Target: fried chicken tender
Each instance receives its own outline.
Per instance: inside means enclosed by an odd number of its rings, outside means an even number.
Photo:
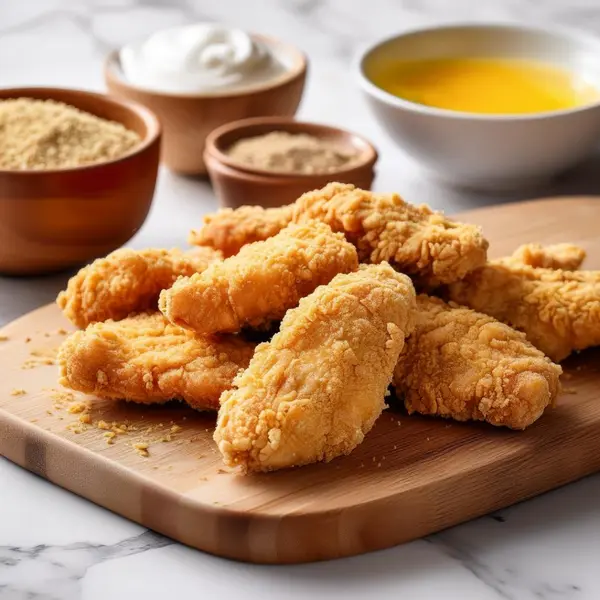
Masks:
[[[332,183],[322,189],[304,194],[290,207],[263,209],[251,207],[222,211],[208,217],[206,227],[194,233],[194,242],[228,251],[241,247],[245,240],[252,241],[271,235],[288,221],[300,223],[313,219],[327,223],[333,230],[343,232],[349,241],[357,247],[361,262],[378,263],[386,261],[399,270],[412,276],[416,283],[428,289],[442,283],[451,283],[462,278],[471,271],[485,263],[488,243],[483,237],[480,226],[455,222],[425,205],[415,206],[407,203],[396,194],[384,195],[362,190],[348,184]]]
[[[111,320],[90,325],[86,330],[76,332],[66,339],[59,351],[60,384],[72,389],[110,399],[124,399],[144,404],[163,403],[172,399],[179,399],[200,410],[218,410],[220,393],[229,388],[238,371],[248,365],[254,350],[254,344],[236,336],[225,336],[217,338],[202,338],[168,323],[159,312],[141,314],[118,321]]]
[[[208,267],[203,273],[179,279],[172,288],[161,293],[159,305],[162,312],[173,323],[200,333],[235,332],[244,327],[263,328],[273,321],[282,319],[288,309],[297,306],[301,298],[309,294],[320,285],[328,283],[336,274],[353,271],[358,268],[357,250],[339,233],[333,233],[328,225],[317,221],[301,225],[291,224],[272,238],[245,246],[238,254]]]
[[[490,262],[512,266],[527,265],[531,267],[568,270],[577,270],[586,258],[586,251],[582,248],[575,245],[566,243],[544,246],[532,243],[520,246],[511,256],[502,258],[496,261]]]
[[[408,412],[450,418],[460,421],[477,420],[514,429],[525,429],[539,418],[547,407],[553,403],[560,389],[559,379],[562,369],[526,340],[525,335],[486,315],[425,295],[417,297],[416,328],[404,346],[394,373],[394,383],[398,395],[403,397]]]
[[[262,241],[274,236],[291,222],[293,205],[276,208],[264,208],[260,206],[242,206],[236,209],[226,208],[204,218],[204,227],[191,231],[188,238],[188,243],[192,245],[212,247],[220,250],[226,258],[237,254],[244,245],[258,241]]]
[[[84,328],[91,323],[110,319],[119,320],[133,313],[157,308],[158,297],[161,290],[170,287],[179,276],[192,274],[203,271],[213,262],[222,258],[221,252],[209,248],[198,248],[185,253],[180,250],[149,249],[143,250],[119,249],[81,269],[68,283],[67,289],[58,295],[57,303],[67,318],[80,328]]]
[[[259,345],[248,368],[235,379],[233,389],[222,394],[217,426],[214,437],[227,465],[241,465],[243,471],[267,471],[331,459],[351,452],[363,439],[385,407],[384,397],[405,338],[413,329],[415,302],[414,288],[409,278],[395,271],[387,263],[375,266],[361,266],[358,272],[337,275],[328,285],[320,287],[301,301],[298,307],[287,312],[279,331],[270,342]]]
[[[580,350],[600,344],[600,271],[570,271],[535,268],[525,265],[494,264],[490,263],[468,275],[465,279],[449,286],[447,291],[449,299],[494,317],[525,333],[529,341],[553,360],[559,362],[575,350]]]

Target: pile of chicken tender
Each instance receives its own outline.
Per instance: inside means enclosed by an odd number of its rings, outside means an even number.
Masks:
[[[600,343],[600,272],[579,270],[586,253],[572,244],[520,246],[511,256],[488,262],[488,244],[479,226],[454,221],[424,205],[414,207],[395,194],[378,194],[333,182],[322,189],[306,193],[291,205],[275,208],[252,206],[221,210],[205,217],[203,226],[189,234],[190,250],[120,249],[80,270],[57,299],[58,305],[79,330],[66,339],[59,352],[61,385],[103,398],[149,404],[180,400],[199,410],[218,411],[214,439],[225,463],[245,473],[268,471],[333,459],[352,452],[363,440],[385,408],[390,383],[408,412],[462,421],[475,420],[522,431],[533,423],[553,404],[560,390],[561,361],[571,353]]]

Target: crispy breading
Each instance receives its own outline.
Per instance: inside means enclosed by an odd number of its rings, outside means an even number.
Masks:
[[[124,318],[133,313],[152,309],[156,310],[160,291],[171,286],[179,276],[188,276],[204,270],[213,262],[222,258],[221,252],[208,248],[196,248],[185,253],[180,250],[147,249],[143,250],[119,249],[83,268],[69,280],[67,288],[58,295],[57,303],[67,318],[80,328],[84,328],[90,323],[112,319],[116,320]]]
[[[309,294],[320,285],[328,283],[336,274],[353,271],[358,268],[357,250],[339,233],[333,233],[328,225],[317,221],[301,225],[291,224],[272,238],[245,246],[238,254],[208,267],[203,273],[180,279],[168,290],[163,291],[160,297],[160,309],[171,322],[202,334],[238,331],[244,327],[263,328],[273,321],[282,319],[288,309],[297,306],[300,299]]]
[[[451,418],[459,421],[478,420],[515,429],[523,429],[535,422],[554,401],[560,389],[559,379],[562,369],[526,340],[525,335],[487,315],[425,295],[417,297],[416,328],[404,346],[394,373],[394,382],[398,395],[402,397],[408,412]]]
[[[306,219],[318,219],[328,223],[334,231],[344,231],[347,237],[358,249],[359,259],[363,262],[378,263],[386,261],[398,270],[411,276],[419,286],[433,287],[441,283],[449,283],[462,278],[469,272],[485,263],[488,243],[483,237],[480,226],[458,223],[424,205],[416,206],[409,204],[396,194],[382,195],[339,184],[329,184],[338,191],[329,199],[330,192],[324,194],[320,192],[304,194],[296,203],[294,209],[294,221],[301,222]]]
[[[574,350],[580,350],[600,344],[600,271],[570,271],[536,268],[525,265],[511,265],[490,263],[468,275],[465,279],[449,286],[447,292],[449,299],[494,317],[525,333],[529,341],[553,360],[557,362],[565,358]]]
[[[234,256],[245,245],[253,242],[265,240],[275,235],[290,223],[292,214],[292,205],[275,208],[264,208],[260,206],[242,206],[236,209],[226,208],[204,217],[204,224],[202,228],[189,232],[188,243],[192,245],[207,246],[219,249],[225,257]]]
[[[247,367],[256,345],[237,336],[206,338],[200,337],[167,322],[161,314],[157,312],[141,314],[118,321],[109,321],[93,324],[83,331],[77,331],[65,340],[59,351],[60,383],[65,387],[106,398],[123,399],[145,404],[162,403],[172,399],[181,399],[196,409],[217,410],[220,393],[229,388],[238,370]]]
[[[521,245],[512,255],[491,262],[510,266],[513,265],[527,265],[532,267],[543,268],[569,270],[577,270],[586,258],[586,251],[582,248],[572,244],[566,243],[545,246],[535,243]]]
[[[386,261],[399,270],[412,276],[418,285],[429,288],[459,280],[469,272],[485,263],[488,244],[478,226],[456,222],[424,205],[415,206],[406,202],[396,194],[382,195],[359,189],[349,184],[331,183],[322,189],[304,194],[292,206],[291,216],[287,207],[274,209],[243,209],[222,211],[209,217],[206,227],[195,234],[195,239],[220,249],[239,248],[245,240],[252,241],[274,233],[289,220],[299,223],[314,219],[327,223],[333,230],[342,232],[357,248],[361,262],[378,263]]]
[[[328,285],[320,287],[301,301],[298,307],[287,312],[279,331],[270,342],[259,345],[248,368],[235,379],[233,389],[222,394],[215,439],[227,465],[239,465],[246,471],[267,471],[331,459],[351,452],[363,439],[385,407],[384,397],[405,338],[412,331],[415,305],[414,287],[408,277],[395,271],[386,263],[375,266],[361,266],[358,272],[337,275]]]

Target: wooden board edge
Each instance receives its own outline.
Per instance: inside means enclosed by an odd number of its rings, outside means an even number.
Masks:
[[[490,468],[486,463],[475,470],[464,470],[457,476],[451,476],[409,493],[401,492],[341,509],[306,514],[294,513],[283,516],[257,515],[205,504],[178,494],[91,451],[84,470],[73,473],[72,447],[74,443],[28,424],[0,410],[0,454],[26,469],[117,514],[185,544],[221,557],[261,564],[292,564],[348,557],[405,543],[500,509],[586,476],[600,470],[600,438],[590,429],[570,438],[560,449],[564,465],[559,471],[555,462],[536,472],[533,464],[535,452],[510,455]],[[477,494],[473,494],[474,505],[441,511],[441,503],[451,504],[457,491],[479,474],[486,471],[485,481],[494,482],[495,492],[489,502],[476,504]],[[531,472],[531,476],[516,484],[510,473],[516,468]],[[132,491],[125,499],[122,491],[125,483]],[[587,460],[579,460],[584,452]]]
[[[479,214],[488,214],[502,211],[508,207],[515,208],[522,207],[524,208],[535,205],[537,206],[544,205],[548,207],[566,202],[574,203],[597,203],[600,207],[600,196],[579,195],[573,196],[565,196],[536,198],[524,200],[503,202],[487,206],[481,206],[464,210],[449,215],[451,218],[463,221],[472,218],[476,219]]]

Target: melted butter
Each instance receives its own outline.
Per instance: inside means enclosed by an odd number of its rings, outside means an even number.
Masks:
[[[516,59],[458,58],[414,61],[397,61],[376,65],[371,80],[381,88],[401,98],[423,105],[464,112],[495,114],[517,114],[534,113],[569,109],[600,100],[600,90],[576,74],[546,63]]]

